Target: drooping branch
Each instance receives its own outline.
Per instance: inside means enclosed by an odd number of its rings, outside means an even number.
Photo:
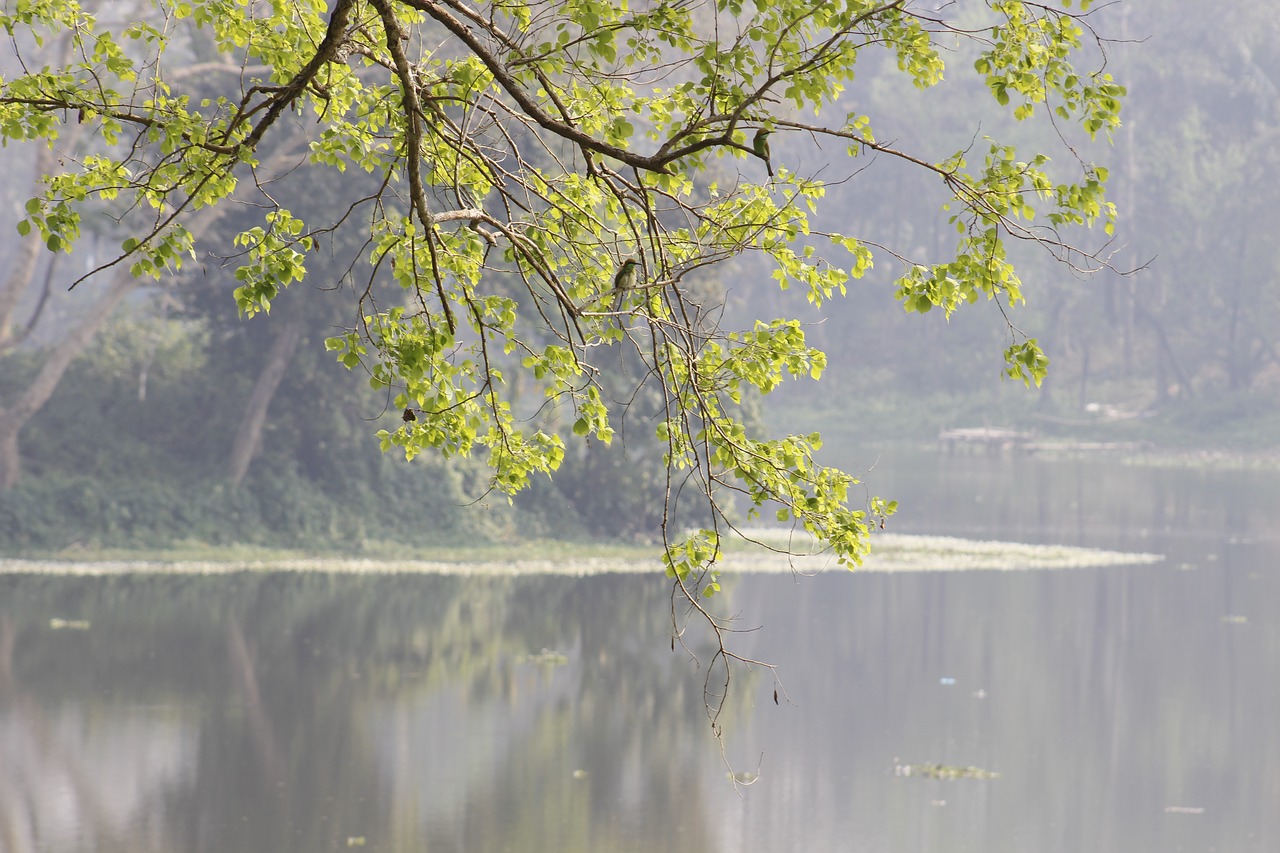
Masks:
[[[445,293],[437,259],[431,213],[427,201],[421,174],[422,124],[422,110],[411,68],[402,47],[403,34],[389,0],[370,0],[383,22],[386,46],[394,61],[395,72],[399,80],[405,121],[405,155],[411,195],[411,206],[424,230],[424,236],[432,262],[432,278],[450,333],[456,335],[456,324],[449,298]]]

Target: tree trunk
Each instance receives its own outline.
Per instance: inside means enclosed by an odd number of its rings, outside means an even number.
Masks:
[[[1136,222],[1141,223],[1142,215],[1139,209],[1136,189],[1141,178],[1136,154],[1138,142],[1135,130],[1137,120],[1126,120],[1124,131],[1126,135],[1125,190],[1124,208],[1127,227],[1138,234]],[[1134,339],[1137,304],[1137,294],[1132,276],[1124,276],[1116,283],[1120,290],[1120,316],[1122,327],[1122,346],[1123,374],[1126,378],[1132,376],[1134,371]],[[1122,38],[1128,39],[1130,24],[1128,10],[1122,12],[1121,25]]]
[[[0,407],[0,492],[11,488],[20,478],[22,469],[18,438],[20,431],[52,395],[71,361],[84,350],[115,307],[141,283],[129,274],[128,261],[116,266],[115,278],[90,315],[49,351],[49,357],[31,383],[9,407]],[[234,206],[234,202],[257,186],[255,182],[241,183],[233,195],[221,203],[195,212],[187,224],[188,230],[197,240]],[[262,168],[262,173],[271,173],[297,158],[298,152],[286,146],[275,154]]]
[[[117,273],[111,285],[95,306],[93,313],[73,328],[70,333],[48,352],[48,356],[34,379],[12,404],[0,409],[0,492],[11,488],[21,476],[21,460],[18,444],[18,435],[27,422],[36,414],[52,395],[69,365],[86,347],[114,309],[127,295],[139,285],[139,281],[130,276],[126,268]]]
[[[1083,344],[1079,384],[1078,403],[1077,411],[1083,412],[1088,402],[1088,388],[1090,376],[1090,357],[1091,353],[1088,340],[1086,339]]]
[[[269,349],[264,367],[257,380],[237,430],[229,462],[229,475],[232,488],[237,489],[247,472],[251,461],[260,449],[262,432],[269,405],[283,378],[287,366],[297,348],[304,326],[304,313],[296,310],[286,321]]]
[[[1048,319],[1044,334],[1045,339],[1051,341],[1061,341],[1063,337],[1061,331],[1064,325],[1064,316],[1067,312],[1068,297],[1064,292],[1054,289],[1051,292],[1049,307],[1047,311]],[[1055,401],[1055,396],[1054,392],[1057,381],[1056,375],[1052,370],[1049,377],[1039,386],[1039,398],[1036,404],[1036,410],[1040,412],[1052,411]]]
[[[1195,397],[1190,378],[1183,369],[1169,341],[1163,324],[1159,317],[1142,306],[1137,306],[1137,315],[1149,325],[1155,334],[1161,360],[1156,367],[1167,366],[1173,373],[1179,384],[1179,395],[1189,399]],[[1164,382],[1166,386],[1163,392],[1158,392],[1157,397],[1167,399],[1167,376],[1162,369],[1158,369],[1158,382]]]
[[[1249,227],[1240,227],[1240,242],[1236,257],[1239,268],[1238,272],[1230,277],[1231,282],[1228,293],[1230,303],[1225,361],[1229,389],[1234,391],[1245,389],[1252,384],[1251,365],[1256,363],[1251,357],[1251,346],[1246,336],[1241,333],[1241,326],[1243,322],[1242,311],[1247,311],[1249,307],[1241,293],[1243,279],[1247,269],[1247,259]]]
[[[38,232],[34,230],[26,236],[20,238],[17,249],[6,258],[9,272],[0,288],[0,351],[10,344],[13,333],[14,315],[21,298],[34,278],[40,255],[44,247]],[[53,151],[46,146],[42,145],[38,147],[33,167],[35,176],[43,176],[53,168]]]

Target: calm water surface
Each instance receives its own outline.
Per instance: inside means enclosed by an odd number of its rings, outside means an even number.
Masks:
[[[1280,474],[1143,470],[1104,460],[1067,461],[907,455],[882,459],[870,477],[876,491],[903,501],[896,530],[1161,552],[1161,565],[1057,571],[747,577],[727,583],[727,602],[745,629],[736,648],[780,666],[781,703],[769,672],[737,673],[725,713],[724,757],[706,722],[699,674],[686,653],[670,650],[667,584],[659,577],[520,578],[274,576],[59,578],[0,577],[0,851],[7,853],[281,853],[285,851],[869,851],[961,853],[1144,853],[1280,850]],[[896,776],[894,767],[927,763],[994,771],[998,779]],[[759,780],[734,789],[724,759]]]

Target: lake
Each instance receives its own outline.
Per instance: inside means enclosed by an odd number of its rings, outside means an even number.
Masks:
[[[903,503],[892,531],[1161,553],[1162,563],[1061,570],[746,575],[725,580],[724,608],[737,615],[734,649],[777,666],[735,672],[716,740],[704,708],[705,637],[690,632],[690,650],[671,647],[670,589],[659,573],[568,578],[234,573],[210,576],[0,576],[0,849],[8,853],[283,853],[287,851],[885,851],[889,853],[1144,853],[1280,851],[1280,473],[1129,467],[1114,458],[1043,459],[896,452],[876,461],[867,477],[874,492]]]

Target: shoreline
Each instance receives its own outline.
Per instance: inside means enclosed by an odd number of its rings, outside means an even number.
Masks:
[[[220,556],[214,548],[202,557],[173,558],[141,552],[136,556],[112,555],[90,559],[55,556],[28,558],[0,557],[0,575],[83,576],[217,574],[292,572],[344,574],[419,574],[497,576],[555,575],[578,576],[664,572],[656,549],[546,543],[549,555],[531,559],[514,556],[537,551],[538,542],[517,548],[413,549],[415,556],[409,558],[281,553],[254,557],[230,548]],[[766,529],[745,531],[767,547],[736,542],[726,549],[718,565],[723,577],[753,573],[815,574],[830,571],[869,573],[944,571],[1025,571],[1153,564],[1165,559],[1160,555],[1054,545],[1042,545],[909,534],[876,534],[872,552],[860,567],[845,570],[827,553],[785,554],[769,549],[786,547],[792,536],[787,530]]]

